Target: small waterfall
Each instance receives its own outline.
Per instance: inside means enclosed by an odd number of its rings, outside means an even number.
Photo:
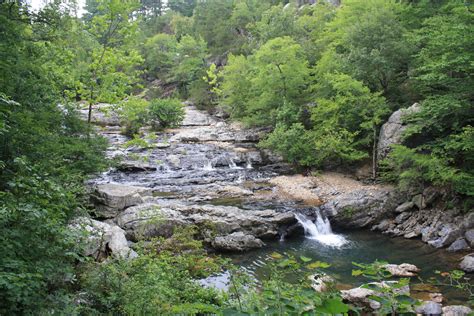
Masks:
[[[246,167],[246,169],[253,169],[253,167],[251,163],[250,158],[247,162]]]
[[[204,165],[203,170],[211,171],[216,169],[213,166],[212,161],[212,159],[211,161],[210,159],[206,161]]]
[[[229,167],[232,169],[244,169],[241,167],[237,166],[234,160],[232,159],[234,158],[230,158],[228,159],[229,165]]]
[[[332,231],[330,223],[328,219],[321,216],[318,211],[315,222],[312,221],[307,217],[303,214],[295,214],[295,217],[304,229],[306,237],[310,239],[316,240],[325,245],[335,247],[340,247],[348,242],[343,236],[334,234]]]

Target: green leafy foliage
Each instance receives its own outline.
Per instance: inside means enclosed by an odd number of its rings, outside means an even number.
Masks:
[[[124,134],[131,137],[131,136],[139,134],[139,130],[147,124],[149,120],[149,102],[139,97],[132,96],[127,99],[119,104],[118,109],[122,123],[124,127]]]
[[[368,298],[381,304],[377,312],[386,315],[407,314],[414,314],[414,307],[419,304],[417,301],[409,296],[409,287],[410,279],[406,278],[402,278],[395,281],[388,281],[392,274],[383,267],[388,263],[381,261],[376,261],[370,264],[353,263],[358,269],[351,272],[355,276],[363,276],[371,280],[378,281],[362,285],[361,287],[367,289],[372,290],[374,294],[368,296]],[[403,290],[408,288],[408,292]]]
[[[89,313],[94,312],[137,314],[181,314],[216,313],[222,302],[218,292],[211,288],[205,288],[195,281],[195,278],[204,277],[220,270],[224,262],[218,258],[207,256],[202,247],[202,243],[194,240],[197,231],[193,226],[182,229],[176,230],[170,239],[156,239],[141,248],[139,258],[130,261],[116,260],[101,264],[91,263],[83,267],[84,272],[81,276],[82,286],[86,289],[92,304],[83,306],[83,312]]]
[[[154,99],[150,104],[149,114],[149,118],[152,124],[155,128],[164,128],[175,127],[179,126],[183,119],[185,114],[183,105],[181,101],[177,99]]]
[[[256,285],[253,281],[249,280],[247,275],[238,270],[232,273],[231,280],[230,297],[226,303],[228,307],[224,309],[224,313],[248,315],[257,314],[285,315],[289,314],[322,313],[346,315],[350,309],[348,305],[342,302],[340,295],[328,285],[328,291],[316,293],[312,288],[307,268],[313,273],[325,274],[318,268],[325,268],[330,265],[318,261],[311,263],[312,259],[305,257],[296,258],[288,254],[282,254],[274,252],[269,256],[273,259],[266,263],[265,268],[268,272],[260,285]],[[294,282],[287,281],[289,276],[302,276]]]

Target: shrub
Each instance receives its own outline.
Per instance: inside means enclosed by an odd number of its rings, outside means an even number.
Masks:
[[[154,128],[162,128],[177,127],[181,123],[184,118],[185,113],[184,108],[181,102],[177,99],[156,99],[151,102],[149,112],[149,116],[151,123]]]
[[[148,118],[149,102],[141,98],[132,96],[119,104],[119,113],[121,121],[124,126],[124,134],[130,137],[139,133],[140,128],[144,126],[147,122]]]

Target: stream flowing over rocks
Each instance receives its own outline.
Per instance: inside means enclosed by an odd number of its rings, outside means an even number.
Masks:
[[[181,127],[158,132],[143,130],[147,146],[129,146],[127,137],[123,136],[116,116],[108,105],[95,105],[92,118],[100,133],[110,141],[107,156],[118,160],[115,167],[90,181],[92,202],[97,206],[94,217],[122,230],[128,241],[134,242],[156,236],[170,236],[174,227],[193,224],[199,227],[201,237],[208,247],[221,251],[242,251],[265,246],[265,241],[282,239],[295,234],[304,233],[294,214],[301,213],[314,221],[318,213],[330,219],[333,225],[349,229],[364,228],[406,238],[419,238],[436,248],[446,247],[450,252],[466,251],[474,246],[474,214],[464,215],[458,210],[442,206],[443,194],[431,188],[408,195],[399,193],[393,186],[364,184],[347,175],[326,172],[316,177],[291,174],[292,168],[278,156],[257,147],[257,142],[265,131],[260,129],[247,129],[200,111],[190,104],[185,107],[186,115]],[[400,141],[400,133],[405,128],[400,117],[419,108],[416,104],[402,113],[394,113],[382,130],[379,148],[383,154],[389,151],[389,146]],[[466,271],[474,271],[474,256],[466,256],[461,267]]]

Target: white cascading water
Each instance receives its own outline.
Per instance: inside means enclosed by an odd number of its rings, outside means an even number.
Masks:
[[[250,160],[248,160],[246,165],[246,169],[253,169],[253,167]]]
[[[203,168],[203,170],[211,171],[216,169],[213,167],[212,160],[207,160]]]
[[[229,165],[229,167],[232,169],[244,169],[241,167],[237,166],[234,160],[232,159],[234,158],[230,158],[228,159]]]
[[[330,223],[328,219],[322,217],[318,212],[315,222],[311,221],[308,217],[303,214],[298,214],[298,213],[294,216],[303,227],[305,232],[306,237],[310,239],[316,240],[322,244],[329,246],[336,247],[340,247],[347,243],[347,240],[343,236],[335,234],[332,231]]]

